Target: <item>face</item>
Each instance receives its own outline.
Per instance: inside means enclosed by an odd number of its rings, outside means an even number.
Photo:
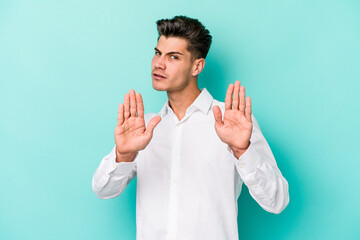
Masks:
[[[196,75],[194,76],[193,66],[195,61],[192,61],[191,54],[187,49],[187,42],[185,39],[174,37],[169,37],[161,36],[158,41],[157,45],[155,48],[155,54],[152,60],[152,80],[153,88],[159,91],[167,91],[169,92],[182,90],[188,86],[190,82]]]

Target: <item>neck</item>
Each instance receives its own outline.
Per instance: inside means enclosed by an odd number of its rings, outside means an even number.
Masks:
[[[181,90],[168,92],[167,93],[170,106],[177,117],[180,120],[184,117],[187,109],[195,100],[199,95],[201,92],[195,80],[195,84],[190,84],[185,88]]]

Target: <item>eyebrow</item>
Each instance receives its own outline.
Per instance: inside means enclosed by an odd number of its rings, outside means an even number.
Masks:
[[[168,55],[175,54],[184,55],[184,54],[179,52],[173,51],[171,52],[165,53]],[[160,50],[155,47],[154,50],[158,52],[162,53]]]

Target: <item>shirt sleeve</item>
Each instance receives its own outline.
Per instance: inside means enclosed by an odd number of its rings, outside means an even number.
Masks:
[[[276,163],[275,159],[271,150],[261,131],[259,126],[254,116],[252,114],[253,128],[250,140],[250,145],[246,152],[238,159],[234,155],[230,148],[228,148],[235,163],[236,168],[245,185],[248,187],[250,194],[257,203],[264,209],[269,212],[275,213],[277,214],[283,211],[289,202],[288,183],[281,173]]]
[[[134,161],[130,162],[124,162],[116,163],[116,146],[115,146],[108,155],[103,158],[99,166],[95,172],[93,176],[92,183],[92,187],[94,192],[99,198],[103,199],[107,199],[114,198],[121,194],[127,186],[136,175],[137,171],[137,163],[139,154],[135,157]]]

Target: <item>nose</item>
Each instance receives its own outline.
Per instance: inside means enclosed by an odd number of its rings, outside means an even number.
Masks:
[[[154,63],[154,67],[157,69],[163,69],[163,71],[166,67],[165,62],[165,60],[163,56],[160,56],[156,57],[155,55]]]

